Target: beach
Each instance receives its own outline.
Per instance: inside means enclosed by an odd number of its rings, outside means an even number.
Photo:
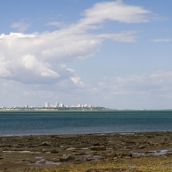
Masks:
[[[165,170],[167,172],[172,170],[172,132],[137,132],[115,133],[81,134],[51,135],[40,135],[18,136],[0,136],[0,171],[26,171],[30,172],[35,171],[72,172],[72,171],[95,172],[99,172],[138,171],[161,171]]]

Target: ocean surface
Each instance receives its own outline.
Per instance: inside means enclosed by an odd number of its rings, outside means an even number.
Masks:
[[[123,132],[128,132],[151,131],[172,131],[172,111],[149,111],[145,110],[139,111],[133,111],[128,111],[0,111],[0,136],[23,135],[33,135],[56,134],[81,134],[88,133],[86,134],[95,133],[100,133]]]

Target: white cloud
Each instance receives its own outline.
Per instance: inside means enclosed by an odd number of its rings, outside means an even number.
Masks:
[[[134,31],[125,31],[121,32],[117,34],[102,34],[97,37],[104,39],[108,39],[119,42],[131,42],[129,43],[134,42],[136,42],[136,33],[138,32]]]
[[[137,105],[142,108],[144,107],[145,103],[148,108],[151,101],[155,101],[156,103],[156,98],[163,103],[163,100],[168,98],[171,99],[172,95],[172,72],[156,72],[156,73],[140,75],[133,75],[117,77],[111,79],[107,78],[105,79],[96,86],[83,84],[79,77],[74,76],[69,79],[61,80],[56,84],[52,84],[50,88],[47,84],[43,87],[38,84],[31,88],[27,84],[24,89],[19,90],[22,84],[17,84],[10,81],[5,82],[3,90],[7,90],[0,94],[0,97],[6,97],[14,98],[15,94],[10,90],[15,89],[17,90],[17,95],[20,97],[23,93],[22,97],[26,99],[25,101],[26,103],[30,97],[31,99],[31,105],[33,102],[33,98],[38,98],[36,99],[43,103],[46,101],[53,100],[52,102],[56,102],[56,100],[66,103],[72,101],[72,104],[77,104],[79,99],[80,103],[85,101],[87,99],[90,104],[92,100],[96,101],[92,105],[96,105],[97,100],[101,99],[102,100],[97,102],[104,102],[103,106],[110,107],[108,106],[115,107],[125,107],[134,108],[138,107]],[[78,85],[79,89],[76,89],[75,84]],[[146,100],[143,104],[142,100]],[[133,106],[130,106],[132,103],[133,102]],[[149,98],[152,99],[148,101]]]
[[[169,72],[158,72],[150,74],[138,75],[134,75],[123,77],[117,77],[113,79],[112,80],[110,83],[106,84],[106,82],[99,83],[98,87],[97,87],[99,95],[100,94],[102,94],[102,96],[108,96],[111,98],[117,95],[136,95],[138,96],[143,95],[145,96],[150,95],[152,96],[158,94],[156,95],[161,95],[166,96],[171,95],[172,97],[172,94],[168,94],[172,92],[172,73],[171,71]]]
[[[21,61],[22,65],[26,70],[30,70],[35,71],[36,74],[38,72],[41,76],[46,77],[58,78],[61,76],[56,72],[55,72],[47,67],[46,64],[40,62],[34,57],[36,56],[30,55],[26,55],[22,57]]]
[[[98,29],[106,20],[119,22],[124,23],[142,23],[151,21],[149,15],[152,13],[149,11],[144,9],[144,8],[137,6],[123,4],[122,0],[115,0],[117,1],[104,2],[96,3],[93,7],[88,9],[84,11],[83,16],[83,18],[79,20],[76,24],[73,24],[69,26],[70,32],[79,32],[77,33],[85,32],[90,29]]]
[[[158,42],[156,43],[161,42],[171,42],[172,40],[168,38],[164,39],[154,39],[150,41],[154,42]]]
[[[91,27],[90,25],[100,24],[106,20],[110,20],[115,21],[126,23],[136,23],[149,22],[149,19],[147,15],[151,13],[150,11],[146,10],[143,8],[136,6],[128,5],[124,4],[121,0],[116,0],[118,1],[104,2],[98,3],[93,6],[92,8],[85,10],[85,12],[83,14],[84,18],[79,21],[78,26],[79,27],[86,28]]]
[[[80,77],[71,77],[71,79],[74,83],[75,85],[79,86],[83,86],[84,85],[82,81],[81,82]]]
[[[136,6],[127,5],[120,1],[112,1],[110,2],[104,2],[95,4],[92,8],[86,10],[83,14],[83,18],[77,22],[70,25],[66,26],[59,30],[52,32],[34,33],[30,34],[14,33],[10,33],[9,35],[1,34],[0,37],[0,47],[1,57],[0,55],[1,64],[0,77],[24,83],[35,84],[40,84],[61,82],[63,80],[68,80],[77,86],[83,86],[84,84],[74,71],[62,65],[62,64],[76,60],[82,60],[92,56],[99,50],[104,40],[108,39],[120,42],[136,42],[136,31],[128,31],[116,33],[108,33],[90,34],[89,29],[98,29],[98,25],[103,23],[106,20],[128,23],[133,23],[148,22],[149,20],[147,16],[150,12],[140,7]],[[31,24],[24,21],[20,21],[12,25],[13,28],[17,28],[21,31],[25,31]],[[62,26],[63,23],[55,22],[50,22],[49,25]]]
[[[31,25],[31,23],[27,21],[21,20],[21,21],[13,23],[11,26],[11,27],[16,29],[20,32],[23,32],[27,30]]]
[[[135,37],[134,32],[123,32],[115,34],[101,34],[97,35],[85,33],[68,33],[66,29],[61,29],[63,30],[52,32],[46,32],[41,34],[37,33],[30,34],[12,33],[8,35],[4,34],[0,35],[0,49],[1,53],[4,58],[1,59],[1,65],[3,65],[3,71],[7,70],[6,71],[6,78],[15,80],[26,83],[26,79],[23,80],[22,74],[26,76],[30,76],[27,81],[30,83],[30,79],[35,77],[38,79],[32,79],[33,84],[36,80],[36,83],[44,81],[44,83],[48,80],[48,76],[55,82],[62,79],[73,77],[74,73],[69,70],[65,67],[63,67],[60,65],[71,61],[78,60],[82,60],[91,56],[95,54],[99,50],[103,40],[108,39],[112,39],[121,42],[135,42]],[[4,75],[1,71],[0,77],[4,77]],[[7,71],[9,71],[8,74],[12,73],[12,76],[7,75]],[[38,77],[40,77],[40,80],[37,78]]]
[[[11,71],[8,71],[5,67],[0,65],[0,76],[3,78],[7,77],[11,77],[13,75],[9,72]]]

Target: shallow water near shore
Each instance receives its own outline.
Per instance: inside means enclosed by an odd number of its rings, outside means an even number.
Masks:
[[[0,111],[0,135],[2,136],[7,135],[5,136],[18,135],[40,135],[47,134],[45,135],[54,134],[79,134],[100,133],[123,132],[129,132],[152,131],[172,131],[172,111],[149,111],[145,110],[139,111],[133,111],[128,111]]]

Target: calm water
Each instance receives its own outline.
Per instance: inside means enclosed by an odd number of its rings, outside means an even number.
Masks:
[[[0,135],[23,135],[46,134],[65,134],[88,133],[97,133],[120,132],[155,131],[172,131],[172,111],[102,111],[86,112],[88,111],[72,112],[65,111],[61,112],[59,111],[49,112],[27,111],[14,111],[12,112],[0,112]]]

